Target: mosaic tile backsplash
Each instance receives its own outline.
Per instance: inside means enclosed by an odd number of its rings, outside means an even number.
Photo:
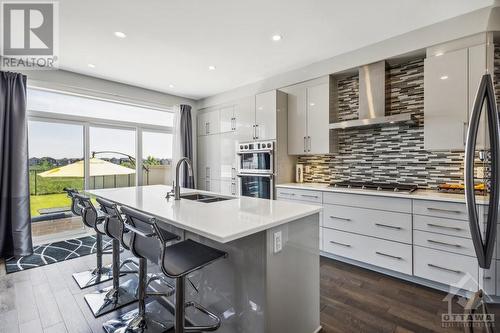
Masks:
[[[329,155],[299,156],[298,162],[310,167],[310,172],[304,174],[304,181],[328,183],[343,180],[377,182],[395,182],[407,184],[416,184],[423,188],[434,188],[439,184],[447,182],[463,182],[463,152],[432,152],[424,150],[424,58],[413,60],[407,63],[390,66],[387,86],[386,115],[393,115],[403,113],[412,113],[416,120],[416,124],[396,124],[379,128],[351,129],[338,132],[338,153]],[[338,80],[338,117],[340,121],[357,118],[359,84],[357,75]],[[500,77],[500,47],[495,47],[495,66],[496,78]],[[500,83],[496,82],[496,93],[500,103]]]

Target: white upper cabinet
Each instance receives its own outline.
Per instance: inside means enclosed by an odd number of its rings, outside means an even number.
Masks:
[[[306,149],[307,129],[307,119],[306,104],[307,100],[305,87],[300,86],[293,86],[286,89],[287,94],[288,92],[288,153],[292,155],[299,155],[304,154]]]
[[[236,131],[237,141],[242,142],[248,141],[252,141],[255,134],[254,130],[255,120],[255,96],[251,96],[241,99],[236,103],[234,112],[236,120]]]
[[[208,111],[198,114],[197,119],[197,127],[198,131],[197,132],[198,136],[216,134],[220,132],[220,110],[214,110]]]
[[[331,153],[329,124],[330,122],[330,86],[328,77],[324,77],[319,79],[310,81],[282,89],[288,94],[288,153],[291,155],[320,154]]]
[[[307,145],[306,149],[308,154],[316,154],[329,153],[330,147],[329,112],[329,83],[325,83],[320,85],[309,87],[307,89],[307,137],[306,141]]]
[[[276,138],[277,95],[277,90],[267,92],[255,95],[255,139],[260,140],[275,140]]]
[[[424,81],[424,145],[427,150],[463,150],[465,145],[468,116],[468,49],[462,49],[437,56],[433,56],[425,58]]]
[[[231,132],[236,130],[236,121],[234,109],[234,106],[227,106],[229,107],[224,107],[219,110],[219,118],[220,122],[219,129],[220,133],[222,133]]]
[[[478,86],[482,76],[486,71],[486,58],[492,56],[492,50],[488,49],[484,40],[484,35],[464,39],[433,47],[428,49],[424,70],[424,149],[429,150],[443,151],[441,150],[464,151],[469,120]],[[482,117],[476,145],[477,150],[484,149],[488,147],[485,117]]]

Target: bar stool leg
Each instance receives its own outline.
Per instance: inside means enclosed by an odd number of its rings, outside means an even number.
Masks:
[[[104,330],[108,333],[164,333],[173,329],[174,318],[170,312],[166,307],[156,300],[151,301],[147,304],[148,290],[147,258],[139,258],[139,284],[137,290],[138,308],[122,315],[118,318],[109,320],[103,324]]]
[[[138,287],[138,283],[137,279],[133,277],[120,284],[120,276],[122,275],[120,271],[120,244],[119,240],[113,239],[112,244],[113,249],[112,254],[113,263],[112,264],[112,271],[113,283],[111,287],[105,288],[96,292],[85,295],[84,298],[91,310],[94,316],[98,317],[136,301],[136,291]]]
[[[184,333],[185,319],[185,277],[183,276],[176,279],[176,292],[175,297],[176,301],[175,306],[175,333]]]
[[[96,236],[96,268],[87,271],[75,273],[72,275],[78,286],[82,289],[89,287],[108,281],[112,279],[112,265],[103,266],[103,243],[101,234],[97,233]]]

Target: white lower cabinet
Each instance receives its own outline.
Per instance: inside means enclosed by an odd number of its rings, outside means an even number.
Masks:
[[[414,245],[414,274],[419,277],[449,285],[462,288],[473,291],[477,291],[477,286],[479,269],[476,257],[474,257],[453,253],[423,247]]]
[[[329,228],[371,236],[379,238],[411,244],[412,240],[412,230],[411,215],[402,213],[361,208],[335,205],[324,204],[324,217],[323,226]]]
[[[323,229],[323,246],[324,250],[333,254],[381,267],[406,274],[412,275],[412,246],[408,244],[399,243],[351,233],[325,228]]]
[[[484,270],[479,268],[471,238],[465,204],[432,200],[427,200],[386,197],[373,195],[315,191],[311,190],[279,187],[277,191],[277,199],[287,201],[322,204],[323,208],[320,238],[322,242],[320,248],[324,254],[329,254],[382,268],[414,277],[415,283],[425,283],[422,279],[429,280],[428,284],[447,288],[446,285],[463,288],[475,292],[480,287],[489,295],[500,295],[500,250],[498,246],[490,269]],[[478,205],[478,212],[482,217],[485,212],[485,206]],[[500,236],[500,223],[497,230]]]

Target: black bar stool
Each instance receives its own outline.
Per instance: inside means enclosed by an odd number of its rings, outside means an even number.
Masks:
[[[152,217],[130,208],[123,206],[120,211],[125,215],[125,226],[131,233],[130,250],[139,260],[138,309],[128,312],[117,319],[113,319],[103,324],[104,330],[108,333],[116,333],[120,332],[135,333],[154,333],[165,332],[173,327],[173,318],[169,310],[156,300],[146,304],[146,296],[172,296],[175,290],[174,286],[166,284],[169,289],[169,292],[152,292],[147,290],[152,281],[158,280],[158,276],[154,276],[148,279],[147,268],[147,264],[148,260],[154,263],[158,263],[160,258],[161,250],[159,239],[153,225]],[[163,229],[161,237],[166,243],[181,239],[180,237]]]
[[[81,210],[82,221],[87,227],[92,228],[96,231],[96,253],[97,263],[95,269],[90,270],[73,274],[73,277],[81,289],[96,285],[112,279],[112,265],[103,266],[102,258],[103,254],[109,254],[103,250],[103,241],[102,237],[105,233],[104,227],[105,215],[94,207],[89,197],[77,193],[73,193],[74,202],[77,202],[71,206],[77,205],[83,208]]]
[[[65,191],[70,199],[71,199],[71,211],[74,215],[78,216],[82,216],[82,209],[83,209],[81,205],[76,198],[75,195],[79,193],[77,189],[73,188],[64,188],[63,191]]]
[[[189,239],[167,246],[167,242],[163,237],[163,233],[161,228],[153,218],[154,226],[157,234],[161,241],[162,247],[162,253],[160,265],[164,274],[169,277],[176,279],[175,304],[175,333],[216,331],[220,326],[221,321],[218,316],[194,301],[185,302],[185,280],[187,275],[212,263],[223,257],[227,257],[227,253]],[[211,325],[201,326],[185,326],[185,309],[189,307],[193,307],[213,320],[215,323]]]
[[[136,296],[138,283],[137,277],[131,277],[120,285],[120,276],[131,273],[138,273],[138,270],[124,270],[123,267],[127,264],[133,264],[138,268],[138,264],[133,259],[129,258],[121,262],[120,260],[121,244],[125,249],[129,250],[130,240],[130,232],[125,232],[124,220],[116,204],[110,201],[99,198],[96,199],[105,215],[105,222],[103,223],[105,234],[112,239],[112,257],[113,255],[112,270],[113,282],[112,286],[86,295],[84,297],[91,310],[95,317],[98,317],[129,304],[137,300]]]

